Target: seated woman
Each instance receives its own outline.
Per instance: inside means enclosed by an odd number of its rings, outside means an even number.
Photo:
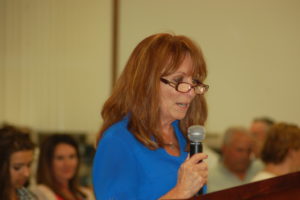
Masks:
[[[56,134],[58,135],[53,135],[45,139],[42,143],[40,147],[40,151],[37,169],[37,186],[33,188],[33,192],[37,195],[40,200],[91,200],[95,199],[91,190],[87,188],[80,186],[77,180],[78,173],[79,169],[79,150],[78,145],[72,137],[68,135]]]
[[[265,164],[265,168],[254,177],[251,181],[257,181],[265,179],[298,171],[300,168],[300,130],[298,126],[290,124],[284,123],[279,123],[272,126],[267,135],[267,137],[261,153],[261,159]]]
[[[34,144],[30,139],[29,134],[22,131],[15,127],[11,126],[5,126],[0,129],[0,200],[36,200],[35,196],[28,190],[24,186],[28,181],[30,174],[30,170],[31,164],[33,160],[34,148]]]

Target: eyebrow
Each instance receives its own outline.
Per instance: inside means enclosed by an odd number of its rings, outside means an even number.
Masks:
[[[180,72],[173,72],[175,73],[168,75],[171,76],[178,76],[179,75],[183,76],[187,76],[189,75],[184,72],[178,71]]]
[[[32,162],[28,163],[12,163],[11,167],[12,166],[13,167],[19,167],[26,166],[26,165],[31,163]]]

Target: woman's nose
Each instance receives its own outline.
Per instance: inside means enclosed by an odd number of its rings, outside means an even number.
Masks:
[[[195,88],[193,88],[195,87],[191,88],[189,92],[187,93],[190,97],[191,95],[191,98],[194,98],[196,94],[195,92]]]
[[[25,177],[29,177],[31,172],[31,171],[30,167],[25,167],[23,170],[23,174]]]

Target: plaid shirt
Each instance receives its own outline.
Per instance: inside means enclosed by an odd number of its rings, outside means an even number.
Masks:
[[[20,200],[37,200],[37,197],[27,189],[25,187],[21,187],[23,188],[17,189],[17,194]]]

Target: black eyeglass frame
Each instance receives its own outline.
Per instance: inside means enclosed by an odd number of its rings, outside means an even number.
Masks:
[[[172,87],[177,91],[182,93],[186,93],[190,92],[193,88],[196,94],[198,94],[195,89],[195,88],[200,86],[202,88],[198,91],[202,91],[201,89],[203,88],[204,89],[203,92],[199,93],[199,95],[205,94],[208,90],[209,89],[209,85],[207,85],[202,83],[198,83],[195,85],[193,85],[189,83],[185,82],[181,82],[175,83],[170,81],[166,79],[161,77],[160,80],[161,81],[166,84]],[[190,86],[188,90],[184,92],[185,91],[182,91],[178,90],[179,85],[183,83],[186,84],[188,84]]]

